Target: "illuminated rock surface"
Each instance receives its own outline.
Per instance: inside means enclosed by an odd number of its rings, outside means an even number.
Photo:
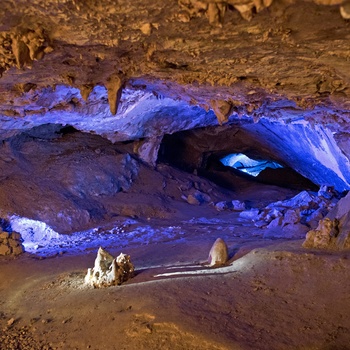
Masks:
[[[226,264],[228,260],[228,249],[227,245],[224,240],[223,240],[219,237],[214,243],[210,250],[208,260],[209,266],[216,267],[221,266]]]
[[[303,244],[304,248],[336,249],[346,249],[350,248],[350,194],[339,200],[335,207],[330,211],[325,219],[320,220],[317,228],[309,231]]]
[[[133,277],[134,273],[134,267],[130,260],[130,256],[122,253],[117,257],[115,258],[102,248],[100,247],[98,251],[94,266],[93,268],[89,268],[87,274],[84,279],[85,283],[97,288],[119,285]]]
[[[24,248],[22,244],[23,240],[20,234],[16,232],[12,231],[12,232],[1,231],[0,234],[0,255],[18,255],[23,253],[24,252]]]
[[[349,1],[335,0],[180,0],[158,1],[2,0],[0,10],[0,213],[23,238],[26,254],[0,257],[0,349],[111,349],[262,349],[347,349],[350,343],[349,294],[348,205],[337,206],[350,188],[350,138]],[[100,245],[117,257],[125,248],[140,269],[133,279],[117,287],[94,289],[82,283]],[[223,165],[219,160],[231,153],[242,153],[253,159],[280,163],[284,168],[263,170],[255,179]],[[212,269],[201,265],[218,236],[227,243],[229,259],[225,265]],[[322,250],[301,248],[307,231],[317,232],[312,239],[327,248]],[[328,223],[336,223],[336,232],[325,229]]]

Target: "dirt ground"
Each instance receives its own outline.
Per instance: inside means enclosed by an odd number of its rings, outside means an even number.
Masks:
[[[0,349],[213,349],[350,349],[350,308],[349,281],[350,252],[309,251],[301,248],[302,240],[262,239],[256,235],[258,229],[250,222],[239,220],[238,215],[226,214],[215,221],[203,223],[199,220],[176,222],[156,220],[147,223],[152,227],[160,229],[175,223],[181,230],[171,238],[167,236],[154,242],[131,243],[123,247],[109,245],[107,236],[105,246],[114,256],[122,251],[130,255],[136,269],[136,276],[123,285],[100,289],[94,289],[83,284],[83,279],[88,267],[92,268],[98,247],[91,247],[82,252],[72,248],[53,255],[25,254],[16,258],[0,258]],[[222,237],[229,245],[230,265],[216,269],[202,266],[216,237]]]

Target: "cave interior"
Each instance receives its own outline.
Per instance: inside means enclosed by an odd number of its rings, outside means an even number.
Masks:
[[[344,282],[350,244],[350,98],[350,4],[348,0],[183,0],[155,1],[3,0],[0,11],[0,225],[0,253],[4,266],[0,291],[10,300],[13,294],[7,286],[9,262],[19,269],[21,259],[28,259],[28,269],[37,269],[39,260],[61,259],[66,276],[60,282],[68,291],[74,283],[83,284],[81,272],[73,272],[69,258],[80,267],[103,245],[119,254],[121,248],[131,251],[140,267],[131,286],[153,281],[155,277],[168,278],[167,267],[179,263],[185,275],[204,266],[204,252],[219,235],[229,243],[227,263],[208,279],[231,278],[253,266],[247,274],[247,283],[236,298],[244,300],[245,291],[258,290],[273,294],[273,282],[284,297],[282,274],[301,287],[296,301],[306,296],[306,280],[323,268],[326,276],[334,276],[335,286],[323,285],[322,278],[312,278],[315,301],[329,305],[317,292],[317,287],[326,294]],[[235,333],[241,323],[206,337],[216,322],[199,322],[197,330],[195,317],[202,320],[213,311],[200,307],[191,314],[171,302],[168,314],[155,311],[151,291],[144,288],[149,305],[138,305],[143,317],[130,309],[134,318],[126,318],[134,328],[146,324],[152,336],[147,340],[143,333],[123,330],[127,340],[117,340],[115,348],[144,349],[161,348],[173,328],[179,327],[184,314],[190,334],[181,331],[180,349],[228,349],[347,349],[350,326],[345,315],[350,306],[344,291],[332,315],[333,334],[316,339],[324,331],[327,318],[323,309],[317,309],[321,321],[315,326],[302,328],[304,337],[285,334],[274,338],[264,333],[265,346],[256,337],[246,340],[251,334],[246,325],[241,327],[243,337]],[[47,339],[65,334],[66,339],[49,349],[87,348],[110,348],[98,337],[79,341],[62,329],[49,325],[52,333]],[[0,321],[16,329],[16,320],[37,317],[24,307],[22,311],[4,303],[11,322],[0,311]],[[223,295],[215,282],[212,290],[221,295],[219,320],[226,320],[225,303],[232,294]],[[197,288],[209,295],[204,278],[211,270],[198,270]],[[26,337],[30,349],[41,349],[44,333],[34,338]],[[20,283],[27,277],[20,275],[14,284],[30,298],[34,290]],[[156,332],[155,317],[161,318],[165,337]],[[275,282],[272,271],[276,260],[280,265],[279,282]],[[266,276],[265,284],[249,274],[255,269]],[[251,332],[256,331],[264,313],[258,312]],[[183,297],[187,309],[192,296],[190,287]],[[280,322],[287,329],[284,316],[292,312],[284,307]],[[53,275],[52,267],[46,267],[46,283]],[[5,348],[16,332],[2,338]],[[130,292],[136,305],[139,295],[137,289]],[[178,283],[170,277],[168,293]],[[293,315],[295,329],[301,329],[297,315]],[[205,341],[219,341],[222,332],[221,347]],[[309,266],[309,272],[300,272],[299,266]],[[166,308],[167,297],[158,302]],[[104,316],[101,312],[95,322],[100,323]],[[262,261],[273,265],[264,270]],[[36,291],[44,289],[38,283]]]

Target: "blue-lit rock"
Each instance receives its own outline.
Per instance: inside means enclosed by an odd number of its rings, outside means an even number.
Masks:
[[[312,180],[315,184],[333,186],[336,190],[341,191],[350,189],[350,163],[348,159],[337,144],[332,132],[327,128],[321,125],[312,125],[304,121],[299,121],[288,123],[273,121],[264,118],[257,123],[253,124],[247,124],[243,126],[247,133],[253,138],[270,149],[271,153],[275,155],[275,159],[291,167],[304,176]]]

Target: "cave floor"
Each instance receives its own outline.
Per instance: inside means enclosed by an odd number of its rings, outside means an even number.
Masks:
[[[302,240],[264,239],[257,235],[259,230],[250,222],[239,219],[237,214],[230,214],[205,219],[201,218],[180,222],[153,220],[137,224],[141,229],[126,243],[112,239],[117,233],[104,233],[104,247],[115,256],[121,252],[129,254],[136,270],[136,276],[121,286],[97,289],[82,285],[88,267],[92,267],[101,240],[73,243],[57,250],[38,249],[36,253],[26,253],[16,258],[1,258],[0,266],[0,349],[348,349],[350,342],[350,282],[348,275],[350,264],[350,252],[332,252],[301,249]],[[219,236],[225,239],[229,248],[230,260],[228,266],[214,269],[203,265],[213,242]],[[129,229],[124,225],[124,231],[125,235]]]

